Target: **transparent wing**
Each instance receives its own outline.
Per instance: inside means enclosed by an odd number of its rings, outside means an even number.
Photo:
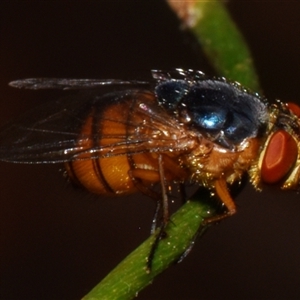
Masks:
[[[31,90],[44,89],[60,89],[64,90],[71,89],[92,89],[103,86],[116,85],[134,86],[141,85],[149,85],[149,82],[145,81],[130,81],[114,79],[107,79],[103,80],[99,79],[81,79],[59,78],[28,78],[26,79],[16,80],[9,83],[10,86],[16,88],[33,89]]]
[[[14,123],[9,124],[0,131],[0,160],[18,163],[57,163],[82,159],[93,159],[115,155],[124,155],[128,153],[138,153],[148,151],[167,151],[171,148],[176,149],[182,131],[178,126],[177,121],[166,117],[155,101],[143,102],[143,106],[134,98],[137,91],[129,90],[103,95],[89,91],[69,96],[41,106],[29,112]],[[125,96],[136,102],[135,108],[123,104]],[[87,123],[88,118],[93,114],[93,120],[90,125],[91,130],[82,130]],[[165,136],[161,138],[159,132],[172,132],[172,137]],[[103,123],[107,124],[105,131],[96,128]],[[109,114],[103,116],[102,112],[109,108],[113,111]],[[114,109],[119,107],[121,114],[114,116]],[[124,114],[128,114],[128,118],[119,118],[123,113],[124,106]],[[147,92],[151,99],[156,99],[151,92]],[[156,137],[158,138],[154,143],[148,141]],[[123,129],[126,125],[126,133]],[[116,129],[110,131],[110,127]]]
[[[22,89],[30,89],[34,90],[41,89],[60,89],[64,90],[71,89],[88,89],[95,88],[103,86],[145,86],[150,85],[148,81],[125,80],[115,79],[83,79],[61,78],[27,78],[13,81],[8,84],[12,87]],[[179,68],[167,71],[163,70],[151,70],[152,77],[156,82],[174,79],[192,80],[193,81],[201,79],[202,81],[205,77],[205,74],[200,71],[190,69],[186,70]]]
[[[85,122],[78,117],[80,110],[84,109],[84,106],[89,104],[91,99],[86,95],[73,95],[70,97],[63,98],[57,101],[45,104],[30,111],[15,121],[2,128],[0,134],[0,159],[4,161],[19,162],[35,163],[67,161],[78,150],[77,141],[79,137],[80,127]]]

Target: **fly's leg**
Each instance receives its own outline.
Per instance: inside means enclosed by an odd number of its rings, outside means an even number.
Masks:
[[[168,205],[167,184],[165,177],[163,165],[162,155],[159,155],[158,158],[159,173],[161,186],[161,196],[162,220],[157,233],[155,233],[154,241],[151,247],[149,255],[147,259],[147,269],[149,273],[151,271],[152,263],[155,253],[155,252],[160,241],[160,240],[166,236],[165,230],[166,226],[169,221],[169,209]]]
[[[228,190],[227,184],[225,179],[221,178],[215,181],[215,191],[221,202],[226,206],[227,212],[226,212],[222,214],[210,217],[204,220],[202,224],[205,226],[213,223],[218,222],[226,218],[231,216],[236,213],[236,206]]]
[[[147,261],[147,268],[150,273],[152,262],[157,248],[161,239],[163,239],[166,235],[165,229],[169,221],[169,208],[168,185],[166,172],[171,172],[177,174],[179,171],[184,179],[185,173],[182,169],[177,170],[178,166],[175,168],[172,161],[162,154],[158,154],[154,159],[154,164],[158,168],[154,169],[148,169],[136,168],[135,162],[129,154],[128,160],[132,168],[129,172],[129,174],[137,189],[141,191],[144,194],[149,196],[156,201],[156,207],[150,233],[154,235],[154,240],[149,253]],[[152,189],[143,183],[145,182],[155,182],[160,183],[161,188],[160,193],[157,193]],[[184,184],[179,184],[179,191],[184,202],[185,196]]]
[[[157,229],[157,225],[159,217],[159,214],[161,210],[161,199],[158,199],[156,202],[156,206],[154,214],[152,221],[150,233],[152,234],[150,235],[154,234],[155,230]]]
[[[236,207],[234,202],[228,190],[226,181],[223,179],[219,179],[215,181],[215,191],[218,196],[223,204],[226,206],[227,210],[225,213],[207,218],[203,221],[202,222],[197,231],[193,237],[190,242],[190,244],[186,250],[182,253],[176,262],[176,263],[180,263],[191,251],[194,245],[196,240],[198,237],[203,235],[208,228],[209,227],[215,223],[220,221],[226,218],[231,216],[236,213]]]
[[[160,210],[161,212],[161,197],[160,193],[156,192],[152,189],[144,184],[143,183],[143,179],[144,181],[153,182],[159,182],[160,178],[158,173],[156,170],[142,169],[136,168],[136,166],[133,158],[132,155],[128,155],[127,158],[131,168],[128,174],[129,175],[131,180],[134,184],[137,189],[142,193],[155,200],[156,201],[156,205],[154,215],[152,221],[150,233],[152,234],[156,231],[159,215]]]
[[[130,171],[130,175],[134,183],[139,190],[143,193],[147,195],[156,200],[156,207],[154,217],[152,223],[151,230],[151,234],[155,235],[153,244],[152,244],[149,255],[147,259],[147,268],[149,272],[150,272],[154,255],[160,240],[165,236],[165,228],[169,220],[169,208],[168,203],[167,184],[165,175],[164,168],[163,156],[160,154],[157,156],[158,170],[138,169],[133,169]],[[143,181],[160,182],[161,189],[161,193],[157,193],[143,184]],[[157,225],[159,220],[159,226]]]
[[[154,215],[152,221],[150,233],[153,234],[155,231],[157,227],[159,217],[159,213],[161,212],[162,201],[161,200],[161,194],[148,187],[143,184],[142,180],[149,180],[149,179],[153,180],[154,177],[157,177],[155,181],[159,181],[159,175],[156,171],[140,169],[136,169],[129,171],[129,175],[136,188],[143,194],[156,201],[156,205]]]
[[[179,263],[183,261],[189,254],[194,246],[195,242],[196,241],[198,237],[202,236],[206,231],[210,225],[206,225],[202,223],[199,227],[197,231],[193,237],[192,238],[189,245],[185,250],[175,262],[175,263]]]
[[[167,186],[166,178],[165,177],[163,164],[162,155],[158,155],[159,172],[161,186],[162,200],[163,222],[164,223],[166,224],[169,220],[169,207],[168,203]]]

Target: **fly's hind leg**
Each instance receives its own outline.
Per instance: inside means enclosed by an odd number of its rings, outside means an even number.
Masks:
[[[169,221],[169,209],[168,202],[167,187],[167,183],[165,177],[163,165],[162,155],[159,155],[158,158],[159,172],[161,188],[161,196],[162,216],[162,220],[158,229],[157,233],[155,233],[155,238],[153,243],[151,247],[147,262],[147,267],[148,271],[151,271],[152,263],[154,256],[156,250],[160,240],[166,236],[165,229]]]
[[[166,236],[165,229],[169,221],[169,210],[167,189],[168,183],[167,185],[165,174],[164,172],[163,159],[162,155],[158,155],[158,171],[145,170],[141,169],[136,169],[132,170],[130,174],[137,184],[137,188],[147,195],[156,200],[157,204],[153,221],[151,229],[151,233],[155,235],[154,241],[151,247],[147,261],[147,268],[149,272],[152,266],[152,262],[158,245],[160,240]],[[160,194],[156,193],[152,190],[144,186],[141,182],[139,184],[136,179],[147,180],[154,182],[160,182],[161,190]],[[159,226],[157,226],[157,222],[160,216],[161,211],[161,218]],[[156,197],[159,195],[159,198]]]
[[[143,194],[154,200],[156,204],[154,215],[152,220],[151,229],[150,233],[153,234],[156,230],[162,206],[162,199],[161,194],[155,191],[150,187],[146,186],[148,185],[143,184],[143,181],[157,182],[161,179],[159,179],[159,175],[157,171],[144,169],[134,169],[129,171],[129,175],[130,175],[132,181],[138,190]]]

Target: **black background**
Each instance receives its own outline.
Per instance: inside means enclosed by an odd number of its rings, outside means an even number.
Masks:
[[[99,199],[71,187],[63,178],[58,165],[29,166],[0,163],[1,263],[1,299],[79,299],[84,295],[120,261],[148,236],[154,205],[150,200],[139,196],[123,199]],[[56,96],[55,92],[35,92],[14,90],[6,85],[9,81],[20,78],[33,77],[113,78],[144,78],[149,76],[148,70],[155,68],[167,69],[176,67],[200,69],[206,71],[206,65],[186,36],[179,29],[179,23],[163,0],[108,1],[0,1],[0,126],[17,116],[24,111]],[[156,279],[151,286],[140,293],[140,299],[300,299],[300,198],[298,192],[282,192],[274,187],[265,189],[262,193],[255,192],[249,184],[236,200],[239,210],[237,215],[212,228],[202,239],[198,240],[191,254],[180,264],[170,268]],[[252,50],[266,97],[299,102],[300,54],[300,1],[229,1],[227,6],[242,30]]]

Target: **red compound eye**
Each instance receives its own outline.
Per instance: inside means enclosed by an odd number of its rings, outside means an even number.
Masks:
[[[297,143],[290,134],[283,130],[276,131],[271,137],[264,156],[262,164],[261,173],[262,180],[266,183],[275,183],[283,179],[291,169],[297,159],[298,153]]]
[[[291,112],[299,118],[300,118],[300,107],[296,104],[292,102],[288,102],[287,105],[287,106]]]

